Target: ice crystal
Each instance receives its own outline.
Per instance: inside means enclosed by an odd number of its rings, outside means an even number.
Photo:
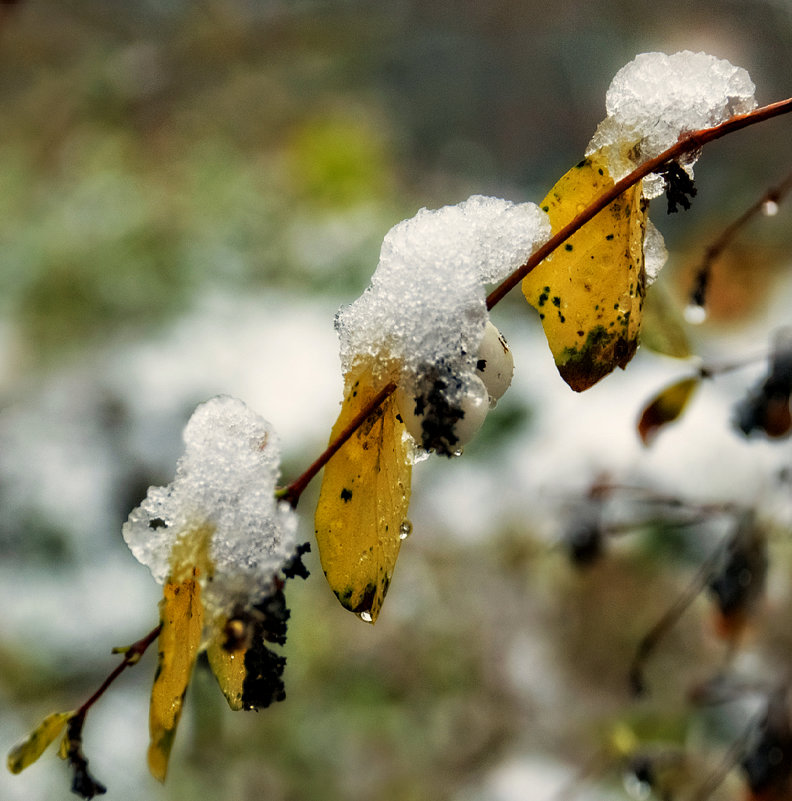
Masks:
[[[166,487],[151,487],[141,505],[133,510],[123,528],[123,536],[136,558],[150,569],[156,581],[163,583],[172,572],[185,567],[174,562],[201,558],[200,549],[206,547],[210,574],[200,576],[204,585],[203,602],[211,615],[226,614],[237,605],[250,606],[272,592],[273,580],[296,553],[296,515],[288,504],[275,502],[274,492],[279,475],[280,452],[278,438],[270,424],[237,399],[221,395],[197,407],[183,432],[187,450],[178,462],[174,481]],[[208,544],[199,542],[208,536]]]
[[[361,359],[372,359],[382,372],[396,372],[403,385],[415,386],[429,365],[452,377],[448,384],[461,398],[475,372],[476,354],[488,320],[484,284],[499,281],[519,266],[551,235],[548,217],[533,203],[516,204],[496,198],[473,196],[460,204],[435,210],[422,209],[417,215],[394,226],[384,239],[377,268],[366,291],[354,304],[341,308],[336,319],[344,371],[349,371]],[[448,397],[454,405],[460,398]]]
[[[720,123],[736,114],[746,113],[756,106],[753,83],[745,70],[708,54],[684,51],[671,55],[655,52],[641,54],[617,72],[607,92],[606,105],[607,117],[599,126],[588,147],[587,155],[605,148],[608,157],[610,172],[617,181],[637,166],[673,145],[681,134]],[[644,181],[644,195],[655,198],[664,191],[664,181],[660,175],[650,175]],[[690,156],[684,166],[690,175],[695,156]]]

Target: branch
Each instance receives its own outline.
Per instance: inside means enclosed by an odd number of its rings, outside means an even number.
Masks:
[[[674,145],[656,157],[644,163],[595,200],[570,222],[530,256],[528,260],[489,294],[486,301],[487,309],[491,309],[507,295],[520,281],[578,230],[635,183],[667,162],[678,159],[682,155],[699,149],[704,145],[728,134],[771,118],[792,112],[792,97],[742,115],[738,115],[714,127],[698,130],[685,135]],[[295,508],[305,488],[322,468],[378,406],[395,391],[396,385],[390,382],[376,395],[298,478],[276,492],[276,498],[287,501]]]
[[[319,471],[325,466],[332,456],[336,453],[375,410],[396,390],[396,383],[390,382],[375,395],[369,401],[341,432],[300,476],[285,487],[278,490],[275,497],[279,500],[286,500],[295,508],[303,491]]]
[[[692,132],[682,136],[673,146],[638,167],[595,200],[530,256],[528,260],[491,292],[487,298],[487,308],[491,309],[522,281],[527,275],[571,236],[625,191],[647,175],[658,170],[663,164],[677,159],[681,156],[699,149],[708,143],[743,128],[792,111],[792,97],[757,109],[745,114],[735,116],[716,126]]]
[[[792,171],[781,183],[765,192],[758,200],[727,226],[717,238],[707,248],[700,264],[695,273],[693,289],[690,296],[692,304],[702,307],[706,306],[706,295],[714,262],[726,248],[737,234],[750,220],[761,212],[768,203],[778,204],[788,192],[792,190]]]
[[[122,661],[108,676],[93,695],[76,710],[72,719],[82,721],[89,710],[120,675],[127,668],[137,663],[148,648],[158,638],[161,628],[160,623],[146,635],[131,645],[123,648],[113,649],[113,653],[123,653],[124,657]]]

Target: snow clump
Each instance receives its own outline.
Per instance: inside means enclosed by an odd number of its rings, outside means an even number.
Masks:
[[[172,574],[208,559],[210,576],[201,571],[202,599],[210,617],[229,615],[236,606],[250,607],[272,592],[275,579],[296,553],[297,515],[287,503],[277,502],[274,494],[279,475],[280,445],[272,426],[239,400],[221,395],[197,407],[184,430],[185,452],[178,462],[174,481],[166,487],[150,487],[143,503],[132,511],[122,530],[125,541],[138,561],[147,566],[160,584]]]
[[[517,204],[497,198],[474,196],[460,204],[435,210],[421,209],[415,216],[394,226],[383,240],[379,263],[368,288],[355,303],[341,308],[336,317],[344,373],[349,373],[363,364],[373,364],[377,380],[396,380],[402,389],[414,395],[427,391],[418,387],[430,380],[433,395],[442,394],[442,403],[461,410],[465,396],[482,392],[481,381],[476,375],[477,354],[488,322],[484,284],[500,281],[526,261],[530,254],[551,236],[551,227],[547,215],[532,203]]]
[[[616,73],[606,95],[607,117],[599,126],[587,149],[587,156],[604,149],[607,155],[611,176],[616,182],[642,163],[656,156],[674,144],[683,133],[716,125],[737,114],[747,113],[757,105],[754,96],[755,87],[746,70],[707,54],[683,51],[672,55],[656,52],[640,54]],[[648,198],[656,197],[664,191],[663,177],[653,174],[644,179],[644,195]],[[689,155],[685,166],[691,176],[696,155]]]

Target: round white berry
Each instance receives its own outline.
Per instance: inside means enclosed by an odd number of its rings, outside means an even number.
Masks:
[[[504,337],[491,322],[487,321],[484,335],[477,356],[476,373],[483,382],[491,398],[496,401],[503,395],[510,385],[513,376],[514,366],[513,357]]]
[[[418,386],[407,389],[400,387],[396,390],[395,397],[400,416],[408,432],[421,447],[448,456],[452,455],[473,438],[483,423],[489,409],[489,394],[482,380],[477,375],[469,375],[465,379],[429,373],[419,379]],[[453,400],[449,400],[448,392],[454,385],[455,389],[452,395]]]
[[[420,444],[423,438],[422,426],[424,418],[424,413],[416,413],[416,408],[419,401],[415,396],[415,392],[399,386],[396,390],[394,396],[399,411],[399,415],[403,422],[407,431],[416,442]]]

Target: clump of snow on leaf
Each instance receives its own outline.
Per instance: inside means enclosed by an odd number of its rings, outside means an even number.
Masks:
[[[273,580],[295,554],[297,517],[290,505],[276,502],[274,494],[279,475],[280,451],[278,438],[270,424],[237,399],[221,396],[199,405],[184,430],[186,450],[178,462],[174,481],[168,487],[151,487],[144,501],[130,515],[123,527],[123,536],[136,558],[150,569],[155,579],[161,583],[185,565],[174,564],[174,554],[182,555],[190,551],[189,537],[209,530],[208,557],[213,577],[201,576],[204,586],[203,602],[211,615],[227,614],[238,604],[251,605],[272,591]]]
[[[681,134],[718,124],[737,114],[746,113],[756,106],[753,84],[746,70],[707,54],[684,51],[672,55],[656,52],[640,54],[615,74],[606,96],[607,117],[599,126],[587,149],[587,155],[606,148],[611,176],[618,181],[637,166],[672,146]],[[644,181],[644,194],[649,198],[659,196],[664,190],[663,179],[657,175],[649,175]],[[696,158],[690,155],[686,166],[692,175],[690,166]]]
[[[354,303],[341,309],[336,318],[344,372],[348,372],[361,362],[372,361],[385,378],[395,373],[400,382],[413,387],[429,366],[454,376],[454,392],[463,393],[474,376],[476,354],[488,320],[484,284],[501,280],[527,260],[528,256],[550,236],[550,225],[545,213],[532,203],[515,204],[506,200],[474,195],[464,202],[436,210],[421,209],[415,216],[394,226],[384,239],[377,268],[365,293]]]

